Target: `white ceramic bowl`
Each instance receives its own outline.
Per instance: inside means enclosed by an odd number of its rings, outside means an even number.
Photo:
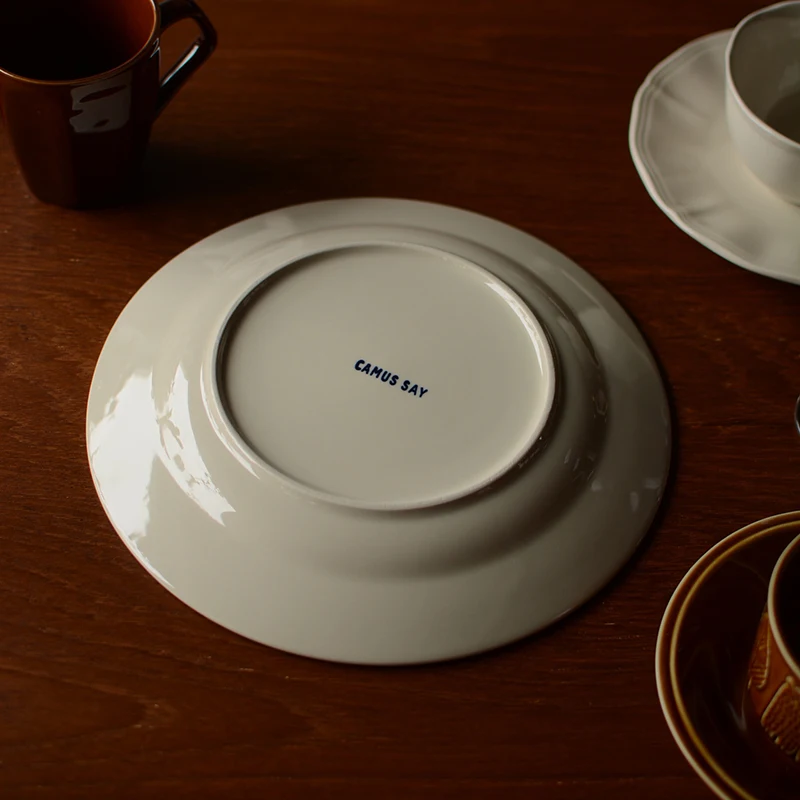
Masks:
[[[795,0],[777,4],[757,11],[744,18],[733,31],[726,50],[726,116],[731,137],[743,161],[754,175],[783,199],[800,205],[800,2]]]
[[[648,528],[664,491],[670,455],[670,422],[663,386],[650,353],[632,323],[608,293],[571,261],[523,232],[466,211],[410,201],[365,199],[318,203],[272,212],[228,228],[193,246],[154,275],[133,298],[112,329],[97,365],[88,404],[87,437],[91,469],[102,503],[121,538],[148,571],[186,604],[233,631],[278,648],[327,659],[366,663],[409,663],[457,657],[509,642],[547,625],[591,596],[624,563]]]

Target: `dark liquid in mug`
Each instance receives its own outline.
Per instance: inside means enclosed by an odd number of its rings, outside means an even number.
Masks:
[[[779,626],[790,652],[796,661],[800,661],[800,549],[795,548],[793,555],[783,568],[781,579],[776,596],[776,614]]]
[[[0,0],[0,69],[31,79],[49,81],[72,80],[91,77],[116,68],[135,56],[148,41],[155,22],[155,14],[150,0]]]

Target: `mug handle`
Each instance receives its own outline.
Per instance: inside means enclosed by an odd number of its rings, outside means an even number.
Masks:
[[[217,34],[209,19],[193,0],[160,0],[159,5],[162,32],[183,19],[193,19],[200,29],[200,35],[165,75],[161,81],[157,100],[156,117],[160,114],[187,80],[211,55],[217,45]]]

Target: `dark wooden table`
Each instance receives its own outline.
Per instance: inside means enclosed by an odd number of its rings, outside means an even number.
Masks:
[[[741,0],[580,1],[454,0],[201,0],[221,36],[219,50],[156,124],[142,194],[125,207],[91,213],[41,206],[24,188],[4,138],[0,142],[0,485],[4,499],[0,526],[0,794],[5,799],[298,798],[554,798],[560,800],[691,800],[711,797],[674,745],[657,702],[653,664],[658,625],[669,596],[686,570],[710,545],[751,520],[800,507],[800,444],[790,420],[800,386],[800,289],[737,269],[675,229],[648,197],[627,154],[627,127],[632,96],[649,69],[681,44],[707,32],[729,27],[756,6]],[[85,457],[84,410],[93,368],[108,330],[130,296],[155,270],[190,244],[231,222],[288,204],[354,194],[409,197],[466,207],[521,227],[567,253],[612,290],[637,321],[660,358],[674,401],[677,436],[674,480],[657,525],[631,564],[599,597],[554,629],[498,652],[446,665],[393,669],[356,668],[315,662],[261,647],[217,627],[178,602],[139,567],[108,524],[93,489]],[[174,31],[164,49],[172,54],[186,32]]]

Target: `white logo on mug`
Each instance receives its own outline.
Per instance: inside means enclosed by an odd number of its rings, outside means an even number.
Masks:
[[[124,126],[130,118],[131,94],[131,74],[128,72],[104,81],[75,88],[71,92],[73,110],[79,112],[70,118],[70,124],[77,133],[96,133],[116,130]]]

